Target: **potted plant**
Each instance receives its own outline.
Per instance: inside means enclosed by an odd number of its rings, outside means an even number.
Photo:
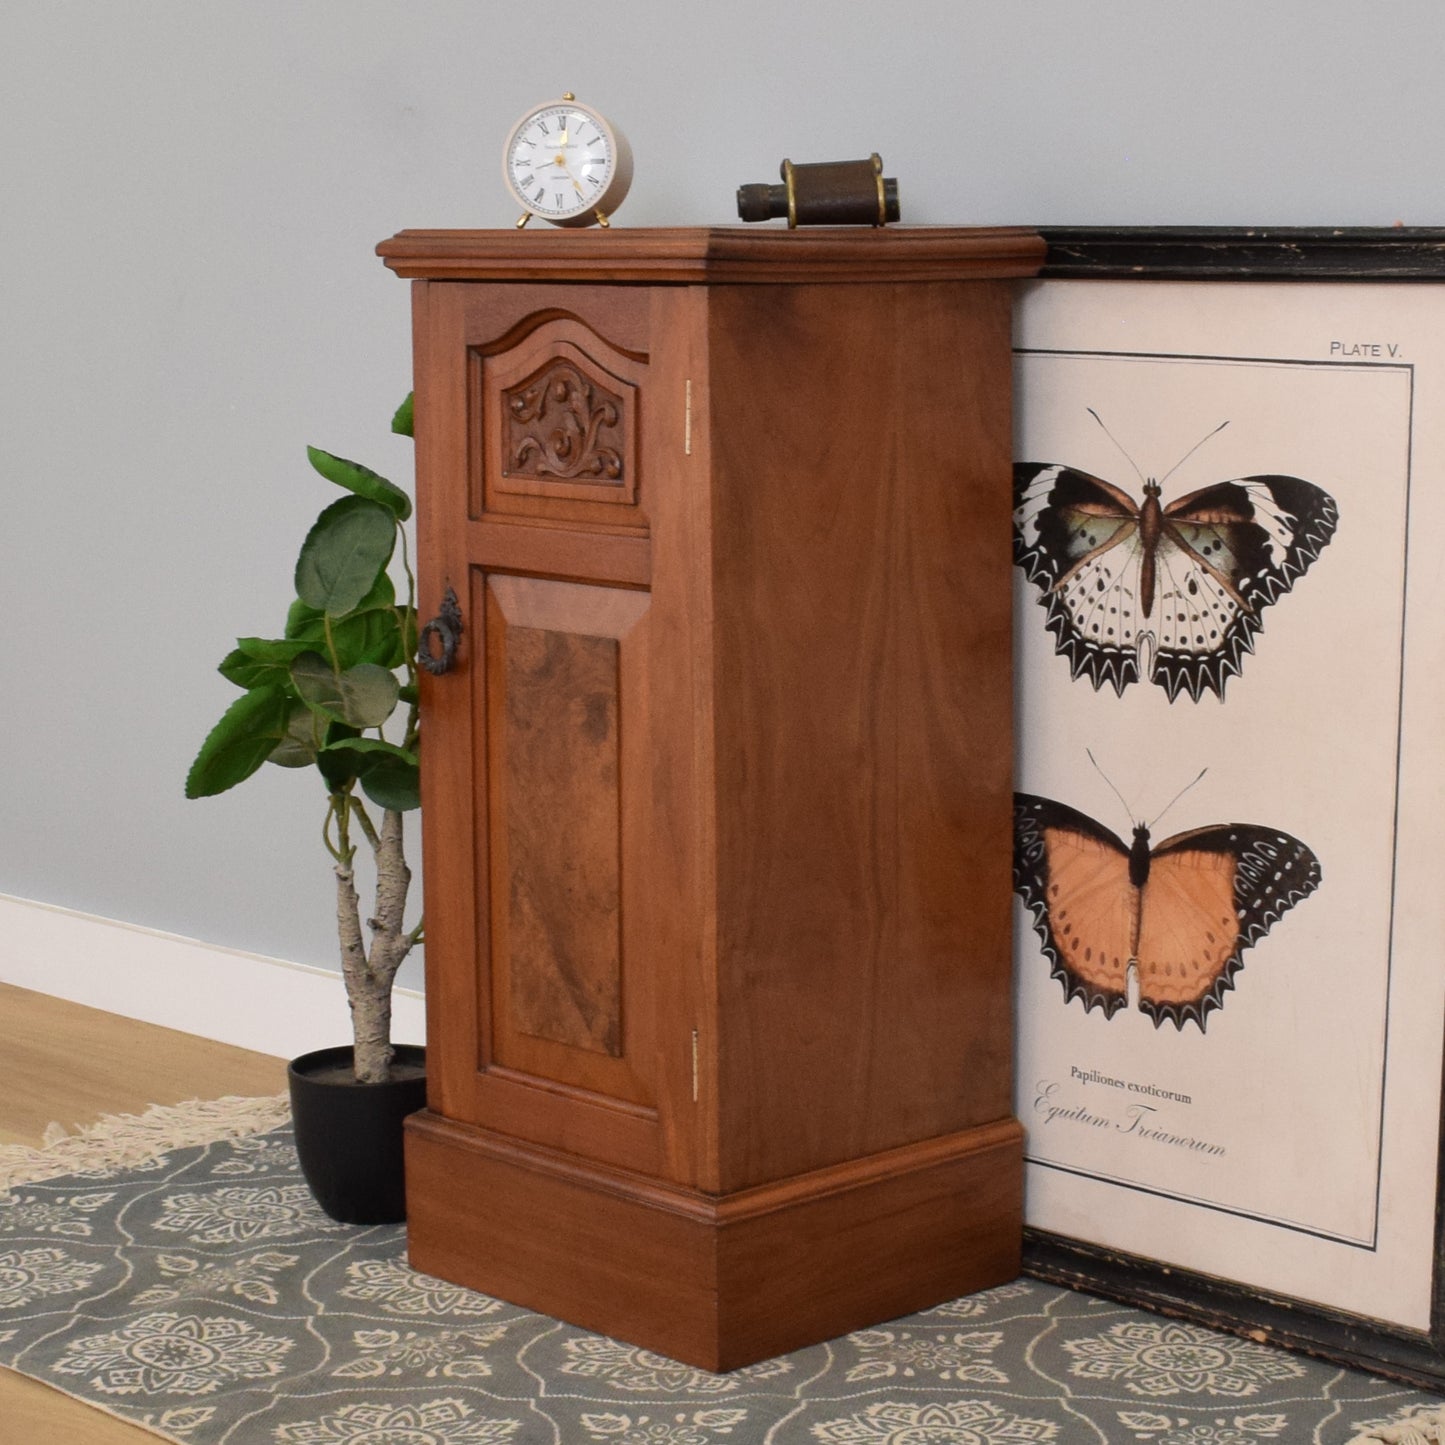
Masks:
[[[318,772],[328,801],[322,835],[333,862],[340,957],[353,1028],[353,1044],[303,1055],[289,1067],[293,1118],[303,1171],[323,1210],[344,1222],[371,1223],[403,1219],[401,1118],[425,1103],[424,1053],[419,1047],[393,1045],[390,1035],[392,989],[399,966],[422,938],[422,924],[408,927],[404,918],[411,875],[404,856],[403,814],[419,806],[416,595],[405,526],[412,509],[407,493],[371,469],[319,449],[307,448],[314,470],[347,493],[322,511],[303,542],[295,571],[296,595],[281,637],[241,637],[218,669],[243,692],[206,737],[186,779],[187,798],[209,797],[235,787],[268,763]],[[375,861],[375,898],[364,928],[354,861],[363,842]],[[412,435],[410,396],[393,418],[392,431]],[[399,553],[406,598],[399,600],[389,567]]]

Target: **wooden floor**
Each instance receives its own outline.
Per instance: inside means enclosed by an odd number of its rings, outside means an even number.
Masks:
[[[229,1095],[270,1096],[286,1090],[285,1061],[115,1016],[0,984],[0,1058],[5,1059],[8,1088],[0,1092],[0,1143],[40,1144],[47,1124],[58,1121],[69,1132],[106,1114],[142,1112],[146,1106]],[[0,1445],[154,1445],[157,1437],[12,1372],[0,1369]]]

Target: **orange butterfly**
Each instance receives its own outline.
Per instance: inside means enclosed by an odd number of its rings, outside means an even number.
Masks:
[[[1151,850],[1148,825],[1136,824],[1131,847],[1090,817],[1056,801],[1025,794],[1015,794],[1014,887],[1030,910],[1053,976],[1064,985],[1066,1001],[1081,998],[1086,1011],[1098,1006],[1109,1019],[1126,1003],[1129,967],[1137,968],[1139,1007],[1159,1025],[1167,1018],[1180,1030],[1190,1018],[1204,1031],[1209,1011],[1220,1006],[1242,964],[1241,957],[1288,909],[1315,890],[1322,879],[1318,859],[1303,842],[1281,831],[1251,824],[1221,824],[1176,834]]]

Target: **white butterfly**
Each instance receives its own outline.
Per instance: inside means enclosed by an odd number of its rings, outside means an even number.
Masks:
[[[1222,698],[1228,677],[1238,673],[1262,625],[1262,609],[1288,590],[1318,556],[1335,531],[1338,515],[1333,497],[1314,484],[1289,475],[1261,475],[1220,482],[1163,505],[1158,482],[1146,480],[1142,505],[1113,484],[1063,464],[1017,463],[1014,470],[1014,560],[1041,590],[1049,630],[1057,636],[1057,651],[1069,658],[1074,677],[1087,676],[1098,689],[1107,681],[1119,692],[1143,675],[1164,688],[1172,702],[1182,690],[1197,701],[1207,688]]]

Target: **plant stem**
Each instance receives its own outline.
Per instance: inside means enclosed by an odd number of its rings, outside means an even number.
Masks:
[[[404,930],[404,916],[411,875],[403,854],[403,815],[395,810],[384,810],[380,833],[372,835],[377,877],[374,915],[368,920],[372,935],[369,957],[363,939],[359,905],[351,869],[338,866],[338,914],[343,966],[354,1029],[356,1078],[363,1082],[382,1082],[388,1077],[393,1051],[390,1044],[391,992],[397,970],[417,941],[417,932]]]
[[[353,794],[351,798],[351,804],[358,822],[368,842],[374,853],[380,848],[381,842],[375,827],[361,799]]]

